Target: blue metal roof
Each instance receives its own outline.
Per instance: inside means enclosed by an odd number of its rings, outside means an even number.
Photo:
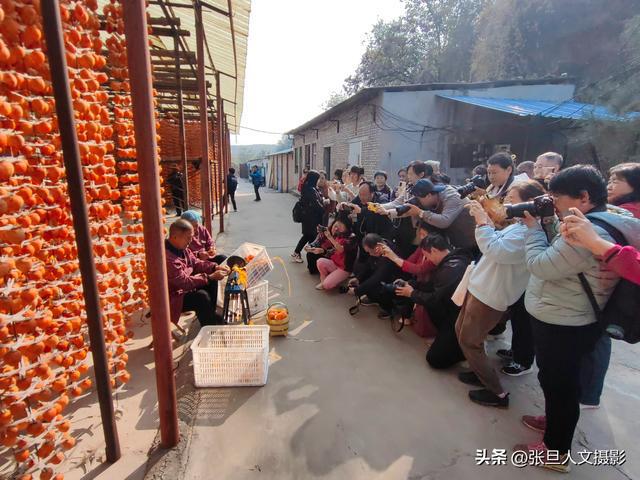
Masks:
[[[626,121],[640,118],[640,112],[633,112],[622,115],[615,114],[603,106],[576,102],[572,101],[557,102],[538,100],[526,100],[502,98],[492,98],[454,95],[438,94],[439,97],[461,102],[481,107],[504,112],[520,116],[537,116],[562,119],[583,120],[593,119],[615,121]]]

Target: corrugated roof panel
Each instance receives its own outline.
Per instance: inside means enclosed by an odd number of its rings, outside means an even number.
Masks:
[[[468,104],[521,116],[537,116],[562,119],[585,120],[595,118],[600,120],[619,121],[626,121],[640,118],[640,112],[635,112],[619,115],[614,113],[602,106],[571,101],[557,102],[538,100],[527,100],[500,98],[494,98],[454,95],[438,94],[439,97]]]

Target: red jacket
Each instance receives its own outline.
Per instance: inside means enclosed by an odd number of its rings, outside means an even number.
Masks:
[[[624,278],[636,284],[640,284],[640,252],[632,246],[625,246],[615,245],[603,255],[603,261],[608,268]]]
[[[208,275],[214,272],[217,266],[216,264],[212,262],[199,260],[189,249],[179,250],[172,246],[167,239],[165,241],[166,261],[168,280],[169,295],[171,322],[177,325],[183,306],[183,302],[185,294],[205,286],[209,283]]]
[[[403,261],[402,267],[402,271],[409,273],[415,276],[419,283],[428,281],[431,272],[436,268],[434,264],[429,261],[425,260],[422,249],[419,246],[407,259]]]
[[[630,203],[625,203],[618,206],[621,208],[623,208],[629,211],[635,218],[640,219],[640,202],[628,202]]]

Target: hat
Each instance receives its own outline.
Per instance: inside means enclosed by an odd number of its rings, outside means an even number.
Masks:
[[[200,214],[194,210],[188,210],[183,213],[182,212],[181,218],[190,222],[201,222],[201,218],[202,218]]]
[[[446,185],[442,184],[433,184],[430,180],[424,179],[419,179],[413,187],[411,191],[413,195],[421,198],[426,196],[431,193],[439,193],[446,189]]]

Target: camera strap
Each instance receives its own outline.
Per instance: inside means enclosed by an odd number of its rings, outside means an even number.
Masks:
[[[605,326],[605,320],[603,317],[603,313],[598,304],[592,289],[585,276],[583,273],[579,273],[578,276],[584,291],[588,297],[597,319],[601,325]],[[621,245],[627,245],[628,243],[621,232],[604,220],[597,218],[593,218],[588,215],[587,216],[591,223],[598,226],[603,229],[613,238],[615,242]]]

